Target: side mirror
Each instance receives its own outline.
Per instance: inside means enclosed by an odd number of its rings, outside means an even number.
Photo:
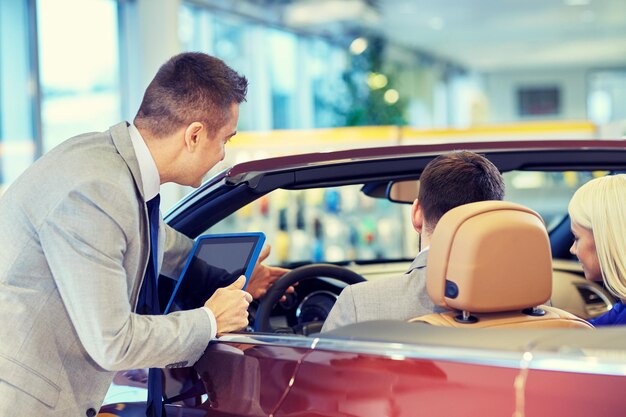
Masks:
[[[412,204],[418,196],[419,190],[419,180],[403,180],[401,181],[393,181],[388,184],[387,191],[387,199],[393,202],[397,203]]]

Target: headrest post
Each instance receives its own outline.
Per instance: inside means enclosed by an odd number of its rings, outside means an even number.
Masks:
[[[542,309],[538,307],[532,307],[522,310],[522,311],[524,314],[532,316],[543,316],[546,314],[545,310]]]
[[[470,324],[478,322],[478,318],[474,316],[472,316],[470,312],[463,310],[460,315],[456,315],[455,317],[455,321],[460,322],[458,323]]]

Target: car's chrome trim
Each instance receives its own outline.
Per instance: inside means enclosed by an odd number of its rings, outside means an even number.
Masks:
[[[218,338],[211,341],[211,343],[217,343],[222,342],[248,344],[267,345],[272,345],[288,347],[310,349],[314,348],[316,342],[314,338],[310,338],[298,336],[262,334],[254,333],[256,334],[231,334],[223,335]]]
[[[411,358],[415,359],[438,360],[460,363],[502,367],[520,369],[522,362],[527,362],[526,367],[533,370],[555,371],[626,376],[626,353],[621,354],[621,361],[605,360],[606,355],[602,352],[602,358],[598,356],[599,351],[587,352],[557,352],[537,351],[531,348],[525,351],[514,351],[468,348],[459,348],[443,346],[425,346],[397,343],[368,342],[331,339],[323,339],[317,344],[316,349],[381,355],[396,359]],[[529,362],[525,357],[528,353],[532,353],[532,358]]]
[[[408,358],[415,359],[434,360],[519,369],[523,366],[533,370],[622,376],[626,376],[626,352],[613,350],[589,349],[570,349],[564,347],[555,352],[536,350],[530,347],[526,351],[518,350],[498,350],[471,348],[458,348],[446,346],[433,346],[370,341],[360,341],[340,339],[312,338],[289,336],[231,334],[222,336],[211,343],[227,342],[232,343],[270,345],[277,346],[384,356],[392,359],[401,360]],[[529,354],[532,359],[528,360]]]

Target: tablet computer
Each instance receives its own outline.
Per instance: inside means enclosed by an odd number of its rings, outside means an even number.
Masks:
[[[245,289],[265,240],[265,235],[259,231],[252,233],[216,234],[203,235],[197,238],[181,274],[175,286],[163,314],[175,311],[191,309],[201,307],[217,288],[228,286],[243,274],[246,278]]]

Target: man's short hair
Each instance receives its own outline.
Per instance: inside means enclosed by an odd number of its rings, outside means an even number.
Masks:
[[[428,163],[420,177],[419,201],[423,211],[424,218],[428,233],[432,232],[439,219],[448,211],[454,207],[473,202],[489,200],[503,200],[505,189],[503,179],[497,168],[487,159],[483,156],[469,151],[457,151],[439,156]]]
[[[217,130],[225,124],[230,116],[232,104],[245,101],[248,83],[247,79],[226,65],[222,60],[203,53],[188,52],[176,55],[163,64],[147,88],[134,122],[137,127],[148,131],[155,137],[167,136],[195,121],[203,122],[209,130]]]

